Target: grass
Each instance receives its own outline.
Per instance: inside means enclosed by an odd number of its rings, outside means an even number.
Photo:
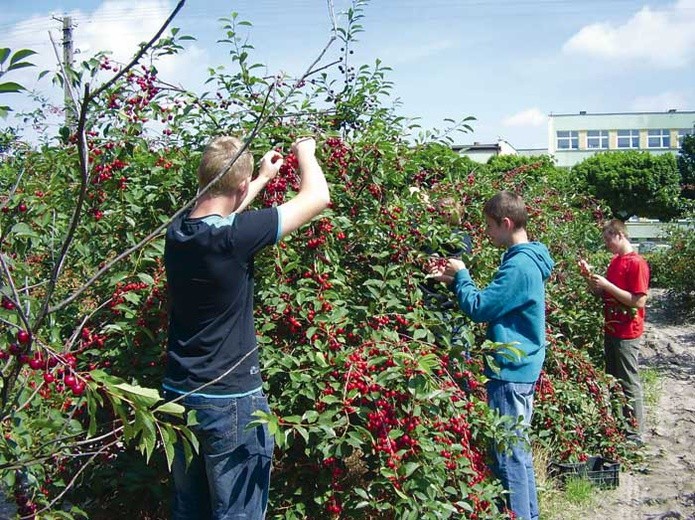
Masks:
[[[549,476],[547,470],[550,460],[547,452],[542,450],[534,449],[534,462],[538,491],[540,518],[547,520],[575,520],[583,517],[582,512],[594,505],[597,491],[589,480],[580,478],[568,479],[562,488],[558,487],[558,482]]]
[[[546,520],[575,520],[581,518],[587,518],[587,512],[595,507],[601,498],[603,491],[593,486],[591,482],[586,479],[568,479],[563,489],[547,475],[547,470],[549,459],[548,454],[539,450],[534,450],[534,458],[539,496],[540,517]],[[658,369],[645,367],[639,370],[642,383],[644,404],[646,408],[647,423],[651,424],[654,420],[654,414],[649,412],[657,406],[663,390],[663,379]]]
[[[657,405],[662,391],[662,379],[658,369],[652,368],[640,368],[640,376],[643,388],[643,395],[644,405],[649,408],[652,408]]]

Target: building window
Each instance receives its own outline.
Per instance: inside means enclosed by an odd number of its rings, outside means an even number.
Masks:
[[[557,131],[557,149],[565,150],[572,149],[578,149],[579,147],[578,131]]]
[[[617,147],[624,149],[635,149],[639,148],[639,130],[617,130]]]
[[[685,135],[695,135],[695,128],[691,129],[679,129],[678,132],[678,141],[677,143],[679,150],[682,146]]]
[[[608,131],[604,130],[589,130],[587,133],[587,148],[592,149],[608,149]]]
[[[653,130],[648,130],[648,148],[670,148],[670,131],[667,129],[655,129]]]

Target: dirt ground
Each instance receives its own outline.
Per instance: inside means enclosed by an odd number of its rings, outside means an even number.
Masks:
[[[579,520],[663,520],[668,519],[695,520],[695,320],[691,309],[675,309],[666,293],[661,290],[651,290],[647,311],[647,319],[640,361],[641,366],[654,368],[659,372],[660,388],[658,403],[646,409],[647,421],[643,462],[621,472],[619,488],[613,490],[600,492],[596,506]]]

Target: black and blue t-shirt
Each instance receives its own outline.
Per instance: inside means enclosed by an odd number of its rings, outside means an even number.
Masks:
[[[164,261],[167,275],[170,309],[167,365],[163,385],[165,389],[180,393],[195,391],[196,395],[219,397],[241,396],[258,390],[262,385],[253,318],[253,257],[261,248],[276,243],[280,236],[280,216],[277,207],[226,216],[211,215],[200,218],[189,218],[187,211],[172,222],[166,233]],[[240,361],[239,366],[219,381],[197,390],[203,385],[219,377]]]

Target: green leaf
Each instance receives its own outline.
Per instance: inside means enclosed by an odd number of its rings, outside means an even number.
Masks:
[[[8,70],[12,70],[12,65],[29,56],[37,54],[35,51],[28,49],[22,49],[15,52],[12,56],[10,60],[10,64]]]
[[[16,70],[22,68],[32,67],[36,66],[32,63],[28,62],[20,62],[15,64],[8,68],[8,70]]]
[[[172,402],[166,402],[153,410],[154,413],[158,412],[163,413],[174,415],[178,417],[183,417],[185,413],[186,408],[178,403]]]
[[[420,466],[421,468],[421,464],[416,462],[407,462],[404,467],[405,473],[405,477],[407,478],[411,476]]]
[[[10,54],[12,51],[8,48],[0,48],[0,65],[2,65]]]
[[[163,400],[159,393],[156,389],[146,388],[147,387],[134,386],[124,382],[114,386],[117,388],[128,394],[144,398],[145,401],[150,401],[152,405],[157,402]]]
[[[315,356],[315,359],[319,367],[325,368],[329,366],[328,362],[326,360],[325,355],[321,352],[317,352]]]
[[[145,273],[138,273],[137,276],[141,281],[149,285],[154,285],[154,279],[149,275]]]
[[[14,82],[6,82],[4,83],[0,83],[0,93],[13,93],[20,92],[26,88],[21,85]]]
[[[309,436],[308,431],[303,427],[298,425],[293,428],[303,437],[303,438],[306,443],[310,442],[309,441]]]
[[[168,469],[171,470],[175,454],[175,450],[174,445],[176,441],[176,434],[171,426],[167,424],[161,426],[160,431],[160,435],[165,453],[167,464]]]
[[[141,429],[142,434],[141,441],[139,446],[140,450],[144,452],[147,461],[149,462],[151,456],[154,450],[156,443],[156,431],[154,422],[149,414],[146,414],[142,409],[136,409],[135,414],[136,428]]]
[[[306,423],[311,423],[316,421],[319,417],[319,413],[317,411],[313,410],[308,410],[303,414],[302,419],[302,420],[308,422]]]
[[[18,236],[26,236],[36,238],[40,237],[30,226],[23,222],[19,222],[12,227],[11,232]]]

